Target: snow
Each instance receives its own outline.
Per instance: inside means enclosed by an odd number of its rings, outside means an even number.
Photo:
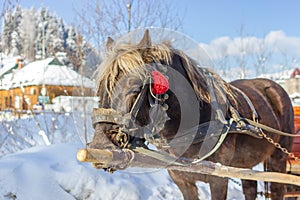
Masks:
[[[102,170],[97,170],[87,163],[81,163],[76,160],[76,153],[79,148],[83,148],[83,144],[72,144],[56,144],[48,146],[43,146],[35,147],[13,154],[7,155],[0,159],[0,199],[10,199],[6,196],[14,195],[21,200],[36,199],[53,200],[51,199],[64,200],[84,199],[88,200],[105,199],[129,199],[133,200],[144,199],[152,200],[157,199],[181,199],[183,198],[179,190],[170,178],[166,170],[160,169],[136,169],[132,168],[124,171],[118,171],[110,174]],[[241,186],[232,182],[229,186],[229,191],[230,197],[227,199],[244,199],[241,190]],[[199,194],[200,199],[210,199],[210,194],[208,184],[198,182]]]
[[[290,69],[288,70],[284,70],[279,72],[266,74],[261,74],[263,75],[258,76],[258,78],[266,78],[277,81],[283,81],[287,79],[290,79],[291,75],[295,69]]]
[[[8,57],[6,56],[2,53],[0,53],[1,54],[0,56],[1,60],[0,67],[0,77],[5,73],[11,69],[11,68],[15,67],[17,59],[21,58],[18,56],[12,57]]]
[[[0,159],[0,200],[16,199],[21,200],[35,199],[52,200],[68,200],[81,199],[92,200],[103,199],[112,200],[116,199],[145,200],[167,199],[168,200],[183,199],[182,195],[178,188],[169,176],[165,169],[151,169],[131,168],[121,171],[117,171],[112,174],[107,173],[103,170],[97,170],[93,168],[91,164],[77,161],[76,154],[79,148],[84,148],[83,131],[83,113],[40,113],[34,117],[30,115],[24,116],[20,119],[14,118],[0,120],[0,127],[1,133],[0,141],[2,145],[0,150],[3,156]],[[229,197],[226,199],[244,199],[241,189],[240,180],[232,179],[229,182]],[[197,182],[200,199],[210,199],[210,192],[208,184]],[[92,132],[90,115],[86,114],[87,121],[86,125],[87,133],[91,133],[88,137],[90,142]],[[47,146],[40,134],[41,129],[51,144]],[[12,149],[4,151],[3,146]],[[260,183],[259,191],[263,190]],[[2,136],[6,136],[5,140],[1,139]],[[20,145],[14,149],[14,145]]]
[[[93,81],[89,79],[82,76],[73,70],[63,65],[48,64],[55,58],[48,58],[43,60],[37,61],[30,63],[19,70],[16,70],[11,74],[4,76],[1,87],[6,88],[11,88],[24,86],[35,85],[39,85],[44,84],[49,85],[72,86],[82,86],[82,85],[86,88],[94,88],[95,86]]]
[[[14,194],[18,199],[58,199],[66,200],[69,199],[118,199],[162,199],[163,195],[171,199],[177,199],[182,198],[178,189],[168,176],[166,170],[154,170],[143,173],[135,173],[131,171],[117,172],[110,174],[101,170],[93,169],[90,164],[82,163],[78,162],[75,156],[78,149],[84,147],[79,144],[56,144],[48,147],[42,146],[29,149],[18,153],[5,156],[0,161],[0,199],[8,195]]]

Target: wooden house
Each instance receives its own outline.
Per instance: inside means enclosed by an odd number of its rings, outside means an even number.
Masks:
[[[33,62],[28,64],[23,67],[18,64],[18,67],[8,73],[4,73],[0,78],[0,110],[4,110],[8,109],[15,110],[24,110],[33,109],[33,106],[39,103],[46,104],[51,103],[52,99],[60,95],[77,96],[93,96],[94,82],[87,78],[82,76],[73,70],[66,66],[65,66],[55,58],[49,58],[47,59]]]

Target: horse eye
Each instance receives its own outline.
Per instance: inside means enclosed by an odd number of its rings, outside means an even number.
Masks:
[[[142,90],[140,88],[136,87],[132,88],[130,88],[127,93],[126,96],[129,95],[136,95]]]
[[[137,87],[135,88],[133,88],[132,91],[134,93],[139,93],[141,90],[141,88]]]

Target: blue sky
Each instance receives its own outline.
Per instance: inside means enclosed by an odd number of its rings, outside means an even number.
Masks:
[[[211,40],[221,36],[228,36],[232,37],[239,36],[240,29],[243,24],[245,35],[254,35],[260,37],[262,37],[270,31],[278,30],[282,30],[287,34],[293,36],[300,36],[300,11],[299,13],[300,2],[288,0],[285,1],[281,0],[276,1],[272,0],[251,0],[246,1],[230,0],[211,0],[207,1],[201,0],[197,1],[195,0],[188,4],[185,4],[186,8],[186,13],[184,23],[184,30],[200,42],[208,42]],[[183,1],[178,1],[181,5]]]
[[[291,68],[300,67],[300,1],[292,0],[193,0],[173,0],[174,7],[179,14],[183,19],[181,32],[194,39],[216,64],[224,68],[226,62],[236,71],[241,69],[239,59],[245,52],[247,55],[245,62],[247,74],[258,75],[261,73],[269,73],[286,70]],[[86,0],[20,0],[22,7],[29,7],[33,6],[36,8],[43,6],[54,12],[68,23],[74,22],[75,9],[79,11]],[[262,68],[261,64],[257,66],[258,60],[258,56],[264,57],[263,69],[259,73],[257,68]],[[241,50],[241,36],[243,36],[243,44],[245,49]],[[243,27],[243,35],[240,34],[241,27]],[[225,61],[228,56],[233,60]],[[241,74],[246,74],[246,72],[237,72]],[[119,0],[123,2],[129,0]],[[234,78],[239,75],[233,75]],[[262,44],[264,48],[260,48]]]
[[[244,28],[244,36],[251,35],[259,37],[262,37],[271,31],[278,30],[282,30],[289,36],[300,36],[300,14],[299,10],[300,6],[300,1],[286,0],[285,1],[281,0],[276,1],[272,0],[193,0],[186,1],[182,0],[174,0],[174,6],[183,18],[183,24],[182,31],[199,42],[209,43],[212,40],[222,36],[236,37],[240,35],[240,29],[242,25]],[[66,21],[71,23],[74,19],[74,8],[80,9],[84,0],[20,0],[22,5],[29,8],[32,4],[36,8],[43,6],[47,7],[52,11],[54,11]]]

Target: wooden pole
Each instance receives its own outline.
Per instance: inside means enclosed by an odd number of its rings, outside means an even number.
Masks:
[[[184,159],[180,159],[174,158],[172,162],[165,162],[161,160],[139,153],[133,153],[133,151],[98,149],[80,149],[77,154],[77,159],[82,162],[101,163],[107,166],[115,166],[127,163],[132,167],[151,168],[165,168],[170,170],[174,170],[212,175],[221,177],[236,178],[250,180],[259,180],[269,182],[273,182],[296,185],[300,186],[300,177],[298,176],[288,174],[273,172],[265,172],[257,171],[249,169],[241,168],[237,168],[214,163],[209,161],[202,161],[198,163],[192,164],[192,160]],[[168,156],[169,160],[172,157]]]

